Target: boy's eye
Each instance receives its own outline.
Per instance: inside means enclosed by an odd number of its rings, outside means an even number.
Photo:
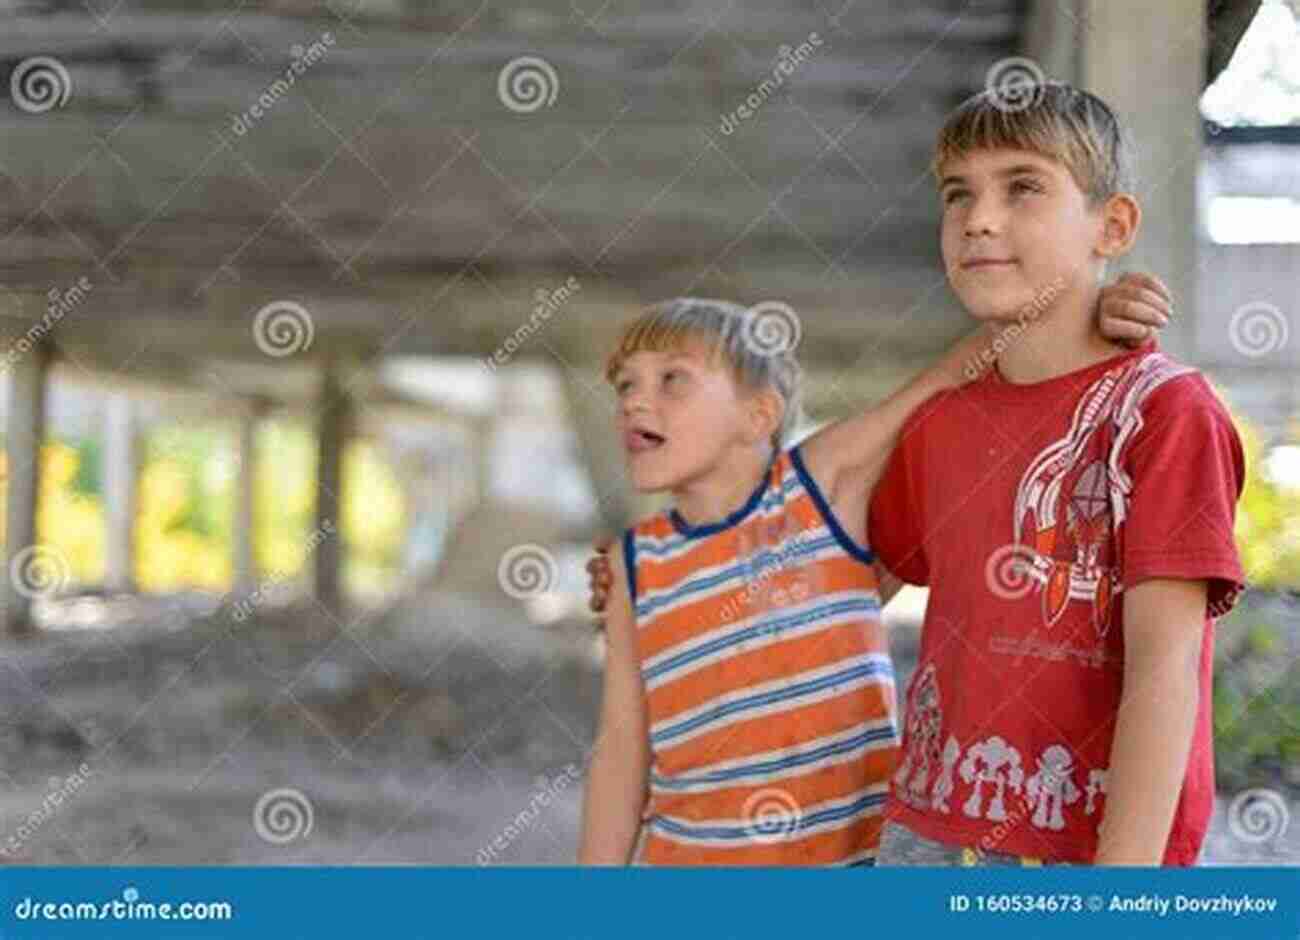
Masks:
[[[950,189],[943,194],[942,200],[944,205],[948,205],[954,203],[957,199],[962,198],[968,195],[968,191],[963,189]]]
[[[624,379],[616,382],[615,387],[616,393],[621,396],[624,395],[631,385],[629,380]]]
[[[1038,192],[1042,192],[1042,187],[1034,181],[1029,179],[1017,179],[1012,182],[1011,189],[1013,193]]]

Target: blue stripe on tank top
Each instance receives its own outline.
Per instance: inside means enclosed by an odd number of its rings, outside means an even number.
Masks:
[[[861,597],[834,601],[799,612],[780,617],[765,618],[747,628],[732,632],[678,654],[648,669],[643,670],[643,679],[651,680],[667,672],[698,659],[761,635],[779,633],[801,626],[816,619],[856,611],[868,616],[880,614],[880,604],[871,596],[865,594]]]
[[[640,618],[651,616],[660,608],[673,604],[685,597],[705,591],[723,584],[732,579],[743,578],[746,571],[755,568],[761,570],[769,565],[768,558],[776,559],[772,567],[787,566],[793,561],[837,544],[833,536],[826,535],[818,538],[795,542],[794,548],[789,550],[765,549],[714,574],[689,580],[667,592],[641,601],[636,608],[636,615]]]
[[[659,743],[717,721],[732,714],[816,692],[843,682],[874,675],[887,674],[893,676],[892,664],[887,657],[856,665],[849,669],[816,679],[790,685],[716,706],[701,714],[671,726],[651,735],[651,743]]]
[[[652,816],[650,822],[653,827],[672,834],[691,837],[750,841],[765,833],[760,825],[740,826],[690,826],[659,816]],[[830,808],[796,818],[794,827],[790,827],[787,835],[814,827],[820,824],[853,817],[866,809],[884,804],[886,793],[870,793],[844,806]],[[774,831],[786,832],[786,827],[777,826]]]
[[[803,766],[827,757],[851,752],[867,744],[898,738],[897,730],[893,726],[871,729],[852,737],[826,745],[804,753],[785,758],[769,760],[691,777],[666,778],[652,773],[652,782],[661,789],[685,789],[703,784],[723,782],[760,774],[769,774],[794,767]]]

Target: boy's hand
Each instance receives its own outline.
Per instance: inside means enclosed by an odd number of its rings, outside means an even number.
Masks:
[[[608,598],[611,581],[608,553],[613,540],[612,536],[602,535],[593,540],[593,548],[596,553],[585,565],[589,575],[589,587],[591,594],[588,607],[595,613],[597,620],[602,621]]]
[[[1168,324],[1173,315],[1171,294],[1162,281],[1151,275],[1139,273],[1125,273],[1115,283],[1102,287],[1098,307],[1098,329],[1104,337],[1132,346],[1140,345]]]

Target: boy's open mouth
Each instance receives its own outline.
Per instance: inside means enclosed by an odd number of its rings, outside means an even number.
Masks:
[[[665,442],[665,438],[661,435],[645,429],[628,429],[625,434],[625,446],[631,453],[638,453],[654,449],[660,446]]]

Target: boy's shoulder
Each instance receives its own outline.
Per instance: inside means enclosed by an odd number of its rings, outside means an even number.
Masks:
[[[1122,413],[1125,405],[1140,410],[1145,423],[1158,426],[1181,419],[1218,422],[1232,426],[1231,415],[1226,405],[1207,377],[1199,370],[1161,352],[1152,352],[1135,358],[1124,376],[1126,399],[1119,406]]]
[[[972,404],[969,394],[974,383],[969,385],[937,391],[913,409],[904,421],[900,433],[900,442],[923,431],[931,431],[951,421],[960,420],[962,416]]]
[[[1150,433],[1176,419],[1233,425],[1229,410],[1203,372],[1155,348],[1124,357],[1120,362],[1092,368],[1088,380],[1069,393],[1070,407],[1087,412],[1074,417],[1089,424],[1109,417],[1116,422],[1147,427]],[[969,384],[935,393],[914,411],[903,424],[899,440],[899,451],[914,451],[928,441],[942,443],[972,427],[986,427],[990,421],[1023,421],[1022,415],[996,407],[1017,390],[987,373]]]

